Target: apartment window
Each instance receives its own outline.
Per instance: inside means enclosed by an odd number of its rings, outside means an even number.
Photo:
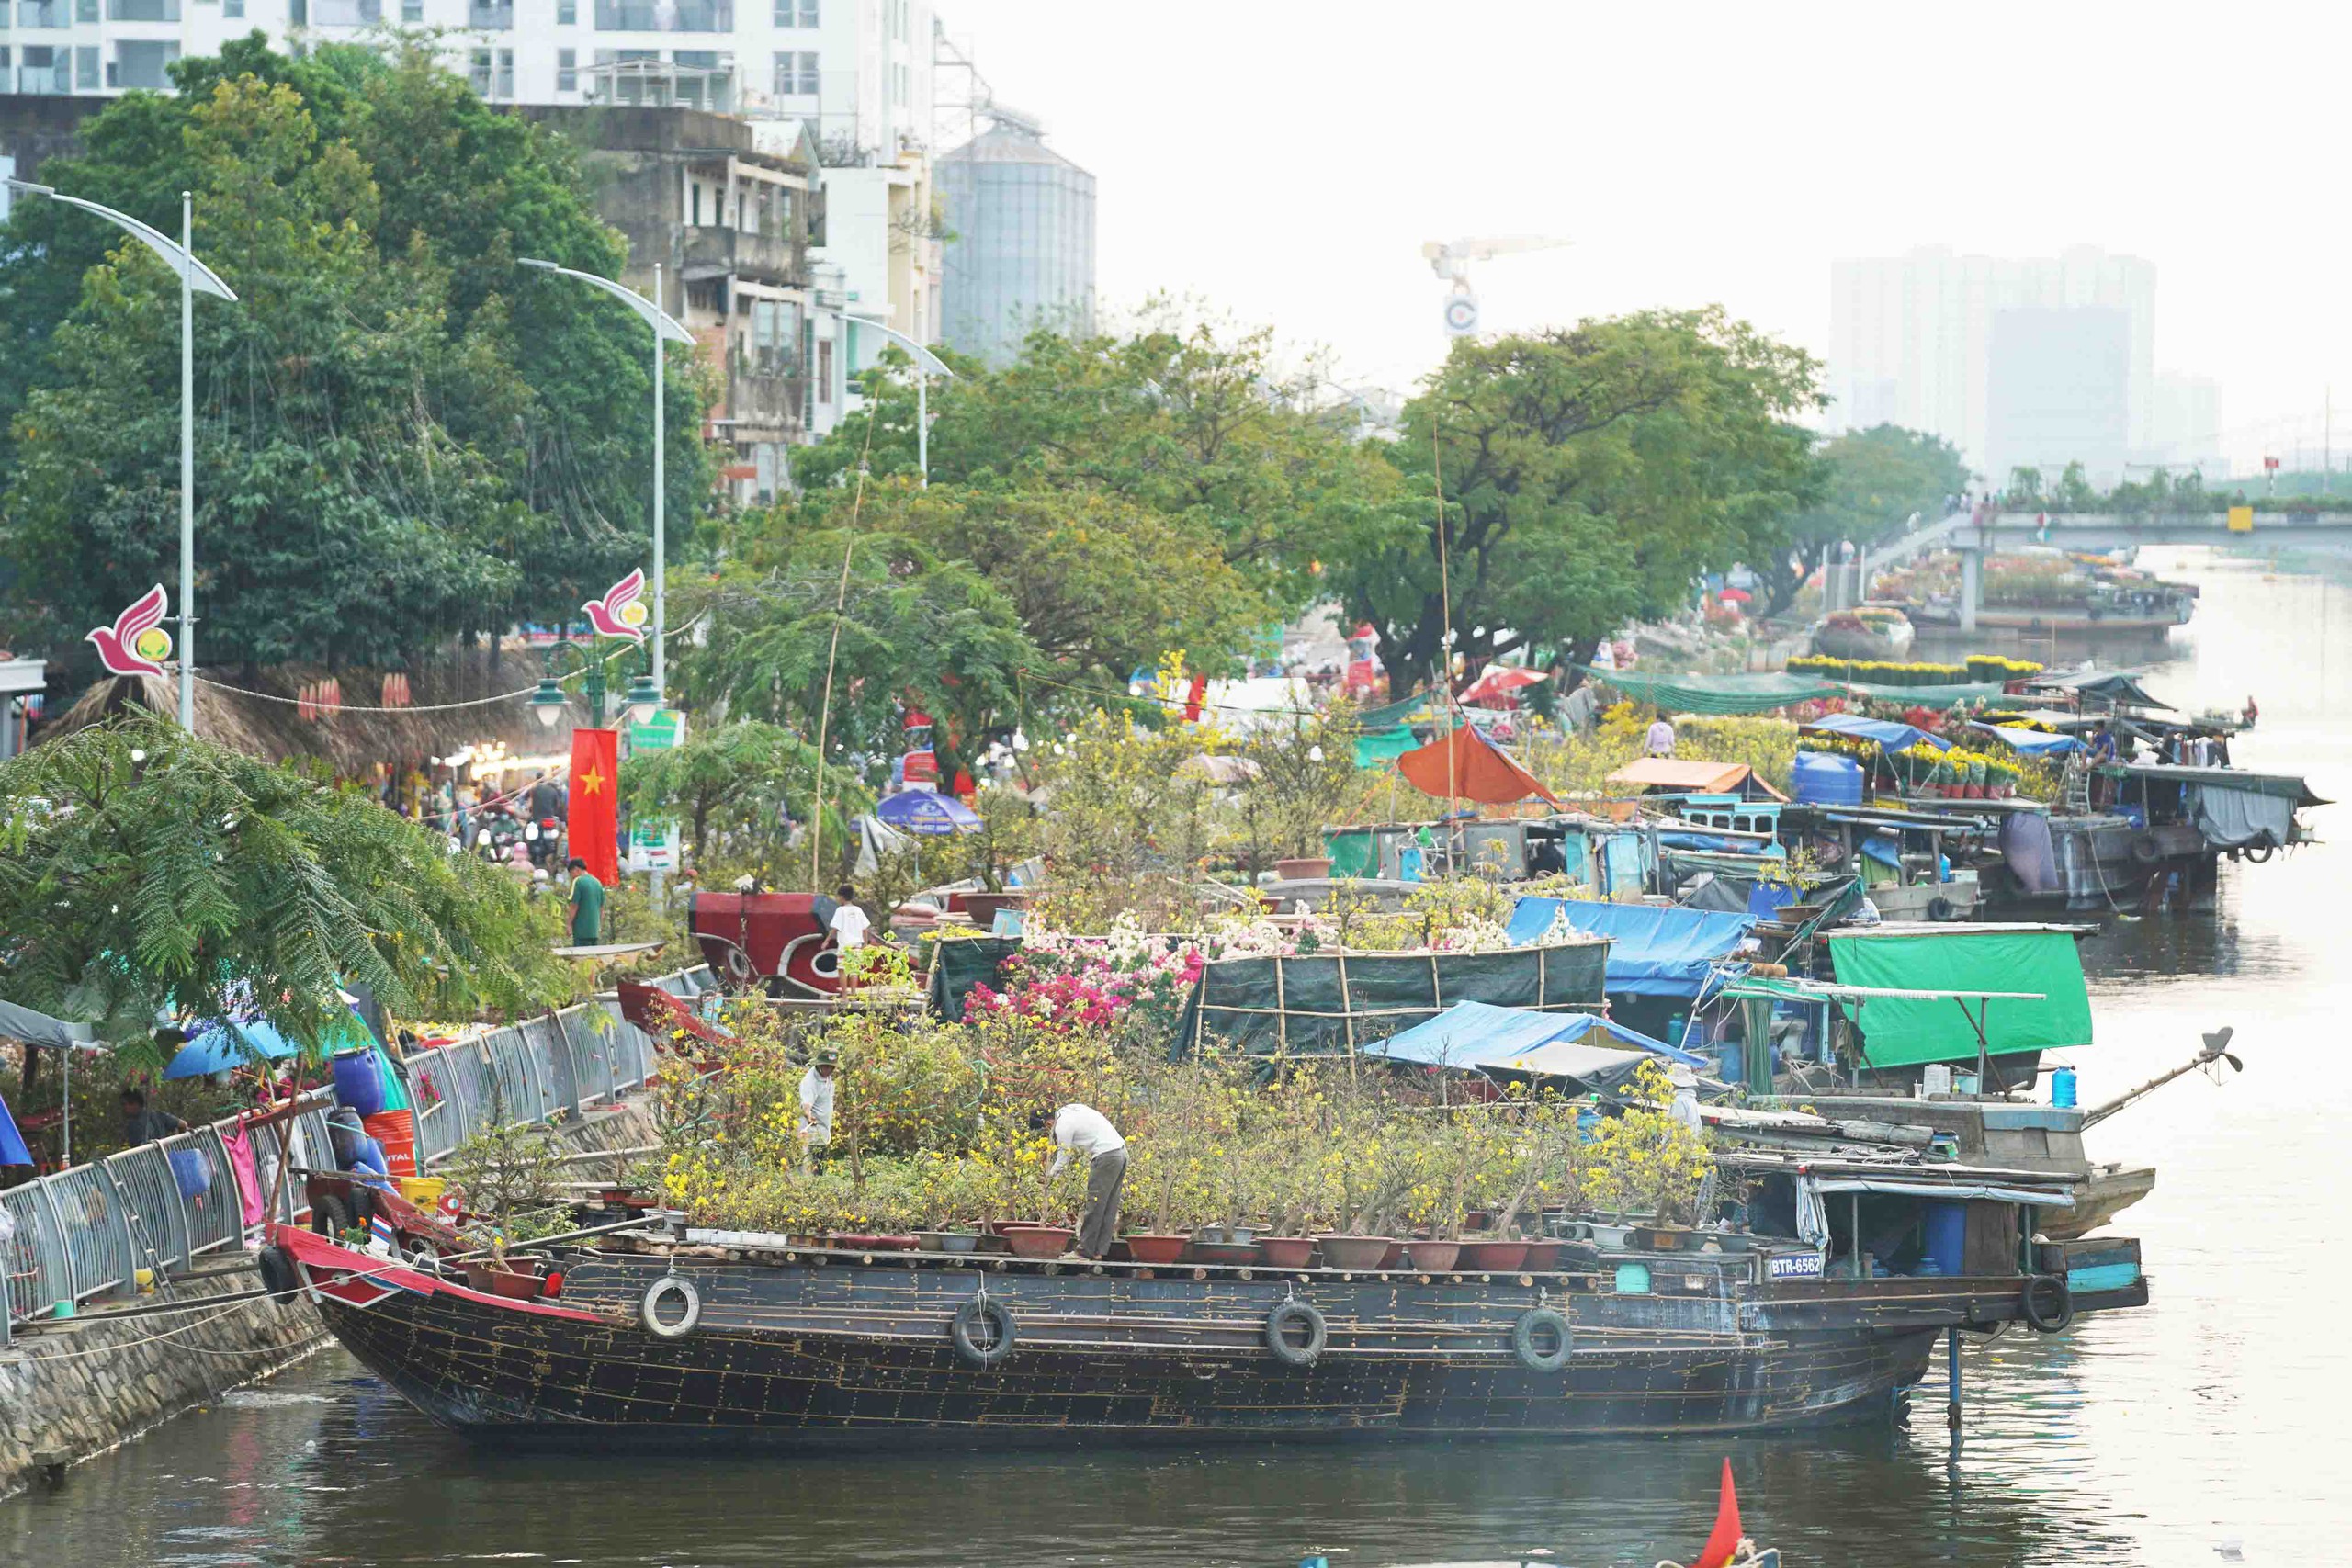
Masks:
[[[497,53],[496,97],[511,101],[515,96],[514,52],[512,49],[499,49]]]
[[[26,28],[62,28],[69,25],[67,12],[62,0],[23,0],[18,8],[18,25]],[[26,61],[31,60],[28,51]]]
[[[175,42],[138,41],[119,41],[116,43],[111,85],[121,88],[163,91],[170,87],[167,66],[180,56],[180,45]]]
[[[420,24],[424,18],[423,0],[401,0],[401,17],[403,24]],[[231,3],[242,6],[243,0],[230,0]]]
[[[76,22],[94,23],[101,19],[98,0],[76,0],[75,17]],[[126,17],[118,11],[114,19],[150,19]]]
[[[557,55],[557,92],[570,94],[577,91],[576,49],[559,49]]]
[[[473,89],[480,97],[490,97],[492,68],[492,51],[488,49],[475,49],[470,51],[470,79]]]
[[[473,30],[512,30],[515,25],[513,0],[469,0],[468,28]]]
[[[245,0],[223,0],[223,16],[227,18],[243,18],[246,16]],[[404,19],[406,17],[406,10],[404,6]]]
[[[99,51],[96,46],[78,46],[75,51],[75,78],[77,90],[87,91],[98,89],[100,77]]]
[[[829,405],[832,400],[831,391],[833,385],[833,341],[828,337],[817,340],[817,401]]]
[[[577,24],[577,0],[559,0],[556,19],[559,26],[572,26]]]
[[[110,20],[134,22],[177,22],[180,18],[180,0],[108,0],[107,14]],[[98,18],[96,0],[78,0],[78,7],[83,20],[95,21]]]
[[[732,0],[595,0],[595,27],[604,30],[681,32],[729,32],[733,31]]]
[[[779,51],[775,56],[775,93],[776,96],[814,96],[819,93],[818,55],[815,51]]]
[[[690,183],[690,192],[691,225],[696,227],[702,226],[702,204],[703,189],[699,183]]]
[[[778,28],[814,28],[820,25],[819,0],[775,0],[774,25]]]

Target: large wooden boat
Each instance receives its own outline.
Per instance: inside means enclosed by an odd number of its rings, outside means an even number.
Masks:
[[[1922,1376],[1939,1335],[1957,1325],[1987,1327],[2025,1316],[2029,1281],[2020,1276],[1824,1280],[1817,1252],[1793,1270],[1770,1251],[1629,1254],[1565,1273],[1448,1273],[1044,1262],[797,1247],[781,1237],[570,1256],[557,1299],[514,1301],[281,1227],[265,1275],[306,1293],[354,1356],[436,1422],[481,1442],[608,1448],[794,1448],[1488,1436],[1541,1438],[1739,1431],[1887,1411]],[[2105,1243],[2098,1272],[2070,1292],[2073,1314],[2145,1303],[2135,1243]],[[2041,1316],[2062,1292],[2044,1277]]]

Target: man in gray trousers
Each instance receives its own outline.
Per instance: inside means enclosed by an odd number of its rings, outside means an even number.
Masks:
[[[1118,1235],[1121,1190],[1127,1161],[1125,1142],[1105,1116],[1085,1104],[1072,1103],[1061,1107],[1049,1120],[1057,1155],[1046,1175],[1049,1180],[1066,1168],[1075,1152],[1088,1157],[1088,1196],[1075,1250],[1088,1258],[1102,1258]],[[1045,1132],[1049,1122],[1045,1111],[1032,1113],[1029,1125],[1033,1132]]]

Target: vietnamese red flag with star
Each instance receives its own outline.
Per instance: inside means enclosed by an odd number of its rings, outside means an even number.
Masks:
[[[584,862],[587,871],[607,888],[616,886],[619,875],[616,841],[617,730],[582,728],[573,730],[569,783],[569,852]]]

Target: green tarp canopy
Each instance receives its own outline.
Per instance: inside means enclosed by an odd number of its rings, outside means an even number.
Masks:
[[[1709,715],[1743,715],[1763,713],[1809,701],[1857,695],[1878,701],[1941,709],[2001,697],[2003,688],[1997,683],[1898,686],[1860,682],[1830,682],[1781,672],[1713,675],[1689,674],[1650,676],[1577,665],[1589,677],[1668,711]]]
[[[1589,678],[1669,711],[1710,715],[1742,715],[1762,713],[1800,703],[1845,695],[1844,687],[1780,672],[1714,675],[1645,675],[1578,665]]]
[[[1000,967],[1004,960],[1021,951],[1022,940],[1016,937],[950,938],[933,937],[933,951],[929,966],[927,1001],[935,1014],[955,1022],[963,1020],[967,998],[975,985],[1001,985]]]
[[[1415,722],[1434,721],[1443,710],[1442,699],[1434,690],[1426,690],[1378,707],[1368,709],[1356,716],[1357,726],[1366,733],[1408,725]]]
[[[2093,1042],[2092,1017],[2075,938],[2063,930],[1986,929],[1927,935],[1826,932],[1836,980],[1844,985],[1900,989],[2030,992],[2042,994],[2041,1001],[2003,998],[1965,1003],[1951,998],[1926,999],[1875,998],[1847,1005],[1859,1021],[1867,1065],[1882,1067],[1934,1062],[1974,1063],[1979,1044],[1971,1017],[1982,1007],[1989,1055],[2087,1046]]]
[[[1599,1012],[1603,998],[1608,941],[1599,940],[1481,953],[1354,953],[1223,960],[1204,964],[1180,1026],[1175,1053],[1187,1055],[1205,1038],[1222,1039],[1253,1055],[1339,1055],[1426,1021],[1465,1000],[1550,1012]]]
[[[1400,726],[1393,729],[1360,734],[1354,740],[1356,766],[1369,768],[1392,760],[1418,747],[1419,743],[1410,729]]]

